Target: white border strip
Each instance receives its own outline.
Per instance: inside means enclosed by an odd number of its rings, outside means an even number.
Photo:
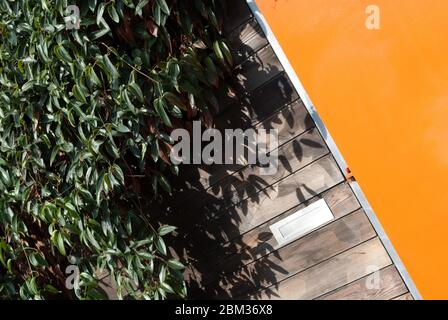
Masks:
[[[293,85],[311,116],[339,167],[341,171],[345,174],[348,167],[346,162],[317,112],[307,93],[276,38],[254,0],[246,0],[251,11],[257,20],[267,39],[276,54],[286,73],[290,79]],[[392,245],[384,230],[374,212],[357,182],[350,180],[349,185],[366,213],[378,236],[413,297],[417,300],[421,300],[422,297],[403,264],[396,251]]]

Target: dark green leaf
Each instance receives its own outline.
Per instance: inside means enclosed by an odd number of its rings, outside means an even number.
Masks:
[[[96,18],[96,24],[99,25],[100,25],[102,17],[103,17],[104,11],[106,6],[106,2],[101,2],[98,7]]]
[[[172,190],[171,189],[170,183],[168,181],[165,176],[161,175],[158,178],[159,183],[165,191],[171,194]]]
[[[157,237],[155,243],[157,250],[164,255],[166,255],[167,254],[166,247],[164,240],[160,237]]]
[[[53,243],[57,248],[59,251],[61,255],[65,256],[66,254],[64,242],[64,239],[60,231],[55,230],[52,235],[52,239]]]
[[[162,11],[163,12],[167,15],[171,14],[170,13],[170,10],[165,0],[156,0],[160,7]]]
[[[162,98],[158,98],[154,101],[154,105],[156,113],[158,114],[166,126],[167,125],[168,127],[172,127],[172,124],[170,119],[166,112],[165,108],[165,104]]]
[[[144,98],[143,93],[140,87],[137,83],[133,82],[135,83],[131,83],[129,86],[130,91],[132,92],[134,96],[136,96],[141,103],[145,102],[144,101]]]
[[[40,253],[36,252],[32,252],[29,256],[29,260],[32,266],[39,267],[47,266],[48,264],[47,262]]]
[[[221,41],[219,42],[220,46],[222,52],[225,57],[225,58],[230,66],[234,65],[233,64],[233,60],[232,55],[230,51],[230,50],[227,45],[224,41]]]
[[[172,226],[165,225],[160,227],[159,226],[158,233],[161,236],[163,236],[172,232],[177,229],[176,227]]]
[[[87,93],[85,89],[75,84],[72,89],[72,92],[76,99],[80,102],[84,104],[87,103],[86,97]]]
[[[176,260],[172,259],[170,259],[167,263],[167,264],[171,269],[178,270],[183,270],[185,267],[182,263]]]
[[[104,59],[105,66],[112,78],[118,78],[119,76],[118,70],[116,68],[109,58],[109,56],[105,54]]]
[[[113,3],[109,5],[108,4],[107,10],[108,8],[108,13],[111,18],[114,22],[118,23],[120,19],[116,9],[115,8],[115,4]]]
[[[220,61],[221,63],[225,64],[225,59],[221,49],[219,41],[215,41],[213,44],[213,48],[215,53],[217,57]]]

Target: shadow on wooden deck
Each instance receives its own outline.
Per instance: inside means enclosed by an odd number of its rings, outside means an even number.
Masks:
[[[260,166],[243,163],[231,165],[182,165],[180,177],[169,177],[175,181],[173,203],[163,209],[160,221],[179,227],[177,236],[167,240],[173,246],[169,249],[188,265],[186,275],[190,298],[225,299],[245,298],[254,299],[282,298],[286,299],[345,298],[373,298],[390,299],[406,294],[407,290],[370,223],[321,136],[262,31],[243,0],[230,0],[229,5],[232,9],[225,27],[237,65],[231,82],[237,93],[237,100],[222,96],[219,110],[215,111],[215,127],[221,131],[228,128],[278,129],[279,146],[278,151],[279,159],[278,172],[268,176],[260,175]],[[279,247],[268,226],[320,199],[324,199],[335,218],[312,232],[283,246]],[[385,282],[369,291],[365,288],[366,278],[373,272],[367,268],[372,265],[377,267]]]

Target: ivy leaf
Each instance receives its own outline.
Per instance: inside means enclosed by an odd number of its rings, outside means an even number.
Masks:
[[[90,145],[95,154],[98,154],[99,152],[100,147],[103,143],[103,141],[96,140],[92,140],[90,143]]]
[[[168,15],[170,14],[170,10],[165,0],[157,0],[157,2],[160,7],[162,11],[163,12],[167,15]]]
[[[148,252],[139,252],[138,255],[139,256],[144,259],[151,260],[155,258],[156,257],[152,254]]]
[[[8,186],[11,184],[10,176],[8,172],[9,171],[7,171],[0,167],[0,172],[1,178],[4,184]]]
[[[166,255],[167,254],[166,247],[164,240],[160,237],[157,237],[155,243],[157,250],[164,255]]]
[[[107,7],[108,11],[108,13],[111,18],[114,22],[119,23],[120,18],[119,17],[117,10],[116,11],[115,7],[113,3]]]
[[[87,238],[92,245],[98,250],[101,250],[101,248],[99,244],[95,238],[93,232],[89,229],[91,228],[86,228],[86,234]]]
[[[102,37],[110,32],[110,29],[106,27],[103,27],[103,28],[94,32],[93,32],[92,36],[93,34],[93,40],[96,40]]]
[[[161,282],[160,284],[161,288],[163,288],[166,292],[170,293],[174,293],[174,291],[171,286],[167,283],[165,282]]]
[[[218,40],[213,43],[213,48],[216,55],[218,59],[219,59],[221,63],[225,64],[225,61],[224,56],[221,50],[221,48]]]
[[[219,41],[220,47],[220,48],[228,63],[231,67],[233,64],[233,58],[229,48],[228,48],[227,44],[223,41]]]
[[[172,190],[170,185],[166,177],[161,174],[160,174],[158,178],[159,183],[162,187],[167,193],[171,194]]]
[[[179,64],[175,61],[171,60],[168,65],[168,72],[172,80],[174,79],[176,80],[179,75],[181,70],[180,69]]]
[[[60,231],[56,230],[54,230],[52,236],[52,241],[59,251],[61,255],[66,256],[66,253],[64,243],[64,239]]]
[[[169,127],[172,127],[172,124],[170,119],[165,110],[165,104],[162,98],[156,98],[154,102],[154,106],[156,113],[157,113],[164,123],[166,125]]]
[[[46,291],[53,294],[58,294],[62,292],[53,286],[49,284],[46,284],[44,290]]]
[[[90,0],[88,2],[89,8],[93,13],[95,9],[97,4],[97,0]]]
[[[177,165],[172,165],[170,168],[171,172],[175,175],[178,176],[179,174],[179,166]]]
[[[166,267],[163,265],[162,265],[159,272],[159,280],[161,283],[165,282],[167,273]]]
[[[101,86],[102,83],[95,71],[93,67],[89,66],[88,66],[85,71],[86,73],[86,77],[88,81],[90,81],[93,85],[97,86]]]
[[[39,54],[39,55],[44,62],[47,63],[51,61],[48,56],[48,50],[45,42],[42,40],[41,42],[36,45],[37,50]]]
[[[218,30],[220,30],[219,24],[215,14],[211,9],[209,6],[207,13],[208,17],[208,18],[212,25]]]
[[[144,98],[143,93],[140,87],[137,83],[134,82],[129,85],[129,88],[131,92],[132,92],[134,96],[136,96],[141,103],[145,102],[144,101]]]
[[[175,226],[164,225],[164,226],[159,227],[158,232],[159,236],[163,236],[172,232],[177,229]]]
[[[21,89],[23,93],[24,92],[25,92],[33,88],[34,86],[37,82],[36,80],[30,80],[28,81],[23,85]]]
[[[160,132],[159,135],[160,138],[163,138],[161,139],[169,144],[174,144],[174,142],[173,138],[169,135],[163,132]]]
[[[153,15],[154,21],[159,27],[161,23],[161,11],[160,6],[156,0],[153,5]]]
[[[31,1],[0,0],[0,150],[0,224],[7,231],[0,239],[0,295],[7,299],[21,298],[28,299],[65,298],[64,274],[53,274],[49,261],[77,264],[82,271],[80,285],[76,283],[74,294],[79,299],[103,299],[95,270],[108,270],[117,284],[117,295],[122,298],[124,293],[131,298],[165,298],[173,296],[185,297],[186,291],[180,271],[185,266],[170,255],[167,242],[175,227],[165,225],[151,232],[133,212],[138,212],[139,197],[167,199],[165,192],[173,192],[169,173],[178,174],[180,168],[170,163],[168,156],[174,142],[169,135],[173,126],[185,128],[193,118],[204,117],[220,95],[210,83],[221,85],[223,65],[227,70],[231,57],[219,31],[221,13],[217,12],[221,7],[216,1],[120,0],[104,1],[88,0],[80,6],[81,28],[67,31],[63,18],[69,14],[66,0],[40,0],[39,5],[30,6]],[[23,269],[20,264],[25,252],[28,258]],[[190,43],[183,51],[177,47],[186,41]],[[33,238],[32,248],[25,244]],[[40,228],[30,228],[30,221]],[[156,279],[154,287],[146,285]],[[213,46],[216,42],[221,53]],[[144,74],[151,76],[150,82]],[[25,247],[15,245],[24,243]]]
[[[55,48],[55,53],[57,57],[61,60],[66,61],[64,62],[71,63],[72,61],[72,59],[70,55],[66,49],[61,45],[60,45],[56,47]]]
[[[96,18],[96,24],[99,25],[100,25],[102,17],[103,17],[104,11],[106,6],[106,2],[101,2],[98,7]]]
[[[84,104],[88,103],[87,102],[86,97],[87,93],[87,89],[86,91],[85,88],[80,87],[79,85],[75,84],[72,89],[72,92],[75,98],[80,102]]]
[[[28,257],[31,264],[32,265],[36,267],[42,266],[41,267],[45,266],[49,266],[47,262],[41,254],[37,252],[32,252]]]
[[[73,213],[76,213],[77,211],[75,207],[72,203],[68,202],[67,201],[64,205],[67,210]]]
[[[135,108],[135,107],[132,102],[130,98],[127,90],[124,90],[122,94],[123,96],[124,101],[125,103],[132,112],[134,112]]]
[[[185,266],[180,262],[174,259],[171,259],[167,261],[167,265],[172,269],[177,270],[181,270],[185,269]]]
[[[157,162],[159,157],[159,145],[157,139],[155,142],[151,144],[151,156],[154,162]]]
[[[119,74],[116,68],[112,62],[111,61],[108,55],[105,55],[104,57],[104,61],[105,67],[108,71],[112,78],[118,78],[119,76]]]
[[[125,181],[123,170],[116,164],[113,165],[113,170],[115,177],[117,177],[118,180],[123,186]]]
[[[115,128],[117,132],[122,133],[128,133],[132,131],[126,126],[120,123],[116,125],[115,124]]]

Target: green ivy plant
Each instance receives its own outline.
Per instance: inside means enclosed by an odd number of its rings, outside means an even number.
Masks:
[[[160,224],[152,219],[150,202],[166,200],[171,192],[167,172],[178,173],[179,168],[170,163],[168,155],[173,142],[169,135],[172,128],[187,127],[192,119],[210,119],[210,109],[217,106],[217,93],[228,89],[223,81],[232,64],[231,54],[221,35],[223,4],[217,0],[89,0],[71,3],[66,0],[0,0],[0,299],[34,299],[57,298],[101,299],[106,298],[99,281],[102,274],[109,273],[119,298],[152,299],[187,296],[182,273],[184,266],[167,252],[164,236],[173,233],[175,227]],[[68,265],[79,267],[80,279],[74,282],[74,291],[66,286]],[[71,4],[79,6],[80,28],[67,28],[68,24],[78,22],[66,9]]]

